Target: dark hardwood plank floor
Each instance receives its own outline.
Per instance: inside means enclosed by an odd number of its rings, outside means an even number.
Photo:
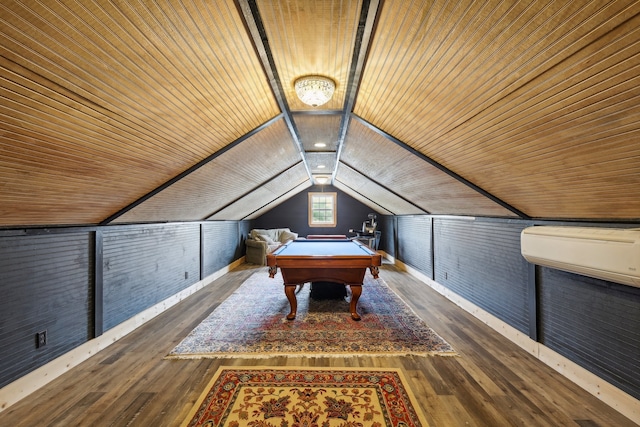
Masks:
[[[636,426],[631,421],[557,373],[416,279],[388,264],[381,266],[381,277],[406,300],[423,319],[458,351],[460,357],[392,357],[302,358],[167,360],[162,358],[220,303],[254,272],[263,271],[267,275],[266,268],[246,264],[237,268],[34,393],[0,413],[0,426],[176,426],[183,420],[218,367],[222,365],[256,365],[344,367],[402,367],[410,384],[431,426]]]

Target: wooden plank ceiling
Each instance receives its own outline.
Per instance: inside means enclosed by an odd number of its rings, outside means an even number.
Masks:
[[[447,214],[504,217],[610,220],[640,220],[640,150],[640,1],[599,2],[431,0],[427,1],[244,0],[141,2],[65,1],[0,2],[0,227],[253,218],[313,184],[313,175],[327,175],[335,185],[381,214]],[[296,98],[293,83],[299,76],[321,74],[337,82],[333,99],[321,107],[308,107]]]

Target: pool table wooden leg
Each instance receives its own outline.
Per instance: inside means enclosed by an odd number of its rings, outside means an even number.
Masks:
[[[295,319],[297,312],[297,299],[295,293],[296,288],[298,284],[285,284],[285,294],[290,304],[290,313],[286,317],[287,320],[291,320]]]
[[[350,310],[352,319],[357,321],[361,320],[361,316],[357,312],[357,304],[362,292],[362,284],[350,284],[351,293]]]

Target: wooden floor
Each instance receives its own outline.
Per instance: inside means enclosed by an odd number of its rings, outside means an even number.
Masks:
[[[383,265],[380,276],[407,301],[424,320],[456,349],[460,357],[388,357],[302,358],[169,360],[162,358],[249,276],[257,271],[267,273],[266,268],[246,264],[239,267],[31,395],[0,413],[0,426],[174,426],[180,424],[220,365],[250,366],[254,365],[344,367],[401,367],[431,426],[636,426],[632,422],[558,374],[416,279],[388,264]]]

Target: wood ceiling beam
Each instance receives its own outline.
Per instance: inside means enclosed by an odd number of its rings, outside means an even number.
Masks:
[[[251,216],[278,200],[290,194],[294,195],[298,193],[300,190],[296,191],[296,189],[302,184],[298,184],[293,187],[287,190],[271,201],[259,207],[254,209],[249,213],[240,219],[243,220],[248,220]]]
[[[116,219],[162,191],[212,161],[218,157],[256,134],[267,127],[268,127],[282,118],[282,115],[280,114],[244,135],[234,141],[191,167],[163,184],[109,217],[102,221],[99,225],[107,225]]]
[[[358,27],[356,34],[345,98],[343,113],[339,130],[337,150],[336,151],[336,163],[331,177],[332,183],[335,179],[345,138],[347,134],[350,117],[355,101],[365,61],[368,54],[371,40],[377,20],[378,14],[382,6],[383,0],[363,0]]]
[[[367,178],[367,179],[386,191],[396,197],[411,205],[420,210],[425,214],[432,214],[428,210],[422,207],[400,195],[395,192],[380,182],[378,182],[351,165],[347,164],[343,160],[342,165]],[[368,200],[385,210],[391,212],[395,215],[396,213],[392,210],[374,201],[360,192],[356,190],[351,186],[344,181],[336,180]]]
[[[308,165],[304,150],[300,141],[299,133],[294,122],[277,70],[264,25],[255,0],[236,0],[236,5],[240,13],[244,23],[251,37],[255,49],[260,58],[264,70],[286,124],[292,136],[295,145],[301,157],[310,180],[312,177],[311,171]]]
[[[218,213],[238,202],[252,193],[255,189],[266,185],[272,182],[276,179],[282,174],[288,171],[292,170],[300,164],[299,162],[292,165],[285,170],[278,173],[279,174],[274,175],[267,180],[263,182],[249,191],[245,192],[231,201],[207,215],[205,219],[210,219]],[[246,219],[247,216],[251,215],[254,211],[253,211],[241,219],[242,220]],[[289,189],[283,194],[286,194],[293,189]],[[297,183],[293,188],[298,185]],[[261,207],[257,209],[261,209]]]
[[[508,210],[512,212],[523,219],[531,219],[531,217],[497,197],[454,172],[427,156],[370,123],[355,114],[351,114],[351,118],[358,121],[370,129],[383,136],[409,152],[463,184],[479,193]]]
[[[337,182],[348,188],[353,192],[357,194],[364,199],[368,200],[368,201],[377,206],[382,210],[389,212],[393,215],[397,215],[397,213],[393,211],[388,209],[377,202],[358,191],[351,186],[346,183],[346,182],[336,179]]]

